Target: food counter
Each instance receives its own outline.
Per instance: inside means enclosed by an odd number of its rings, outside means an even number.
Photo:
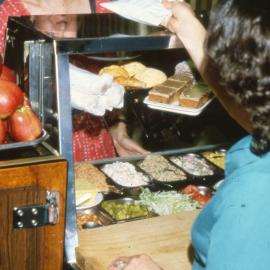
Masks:
[[[151,255],[156,262],[164,269],[176,270],[180,269],[187,270],[191,270],[191,265],[192,251],[190,245],[190,231],[193,220],[197,215],[199,211],[191,211],[175,215],[158,217],[146,219],[120,224],[112,225],[100,228],[79,231],[79,247],[76,248],[76,254],[77,262],[82,270],[90,270],[95,269],[102,270],[106,270],[112,259],[118,256],[140,254],[145,253]]]
[[[183,265],[184,269],[190,269],[187,253],[190,241],[189,232],[191,224],[199,210],[172,215],[162,216],[121,223],[117,222],[93,229],[77,230],[77,218],[75,196],[75,181],[72,145],[72,111],[70,99],[69,70],[69,57],[76,55],[83,55],[101,62],[105,65],[108,61],[120,63],[134,59],[139,59],[149,66],[155,65],[169,76],[173,74],[175,65],[182,59],[186,59],[187,55],[181,44],[177,40],[175,36],[159,28],[148,27],[128,21],[113,14],[85,15],[78,16],[79,25],[78,38],[66,39],[56,38],[39,32],[23,18],[11,18],[9,24],[8,48],[6,54],[6,61],[19,73],[23,74],[27,59],[29,66],[29,88],[28,95],[35,112],[40,116],[44,130],[48,136],[44,141],[38,143],[41,148],[35,146],[35,151],[63,158],[67,161],[67,183],[65,227],[65,257],[66,267],[76,268],[77,263],[83,269],[104,269],[113,256],[145,252],[153,256],[166,269],[178,269],[178,265]],[[175,122],[176,118],[166,111],[151,114],[152,110],[140,101],[144,96],[146,89],[126,93],[128,108],[127,114],[134,123],[140,123],[143,128],[144,137],[142,141],[144,145],[151,146],[151,151],[170,158],[174,155],[193,153],[222,148],[221,143],[210,143],[196,148],[182,140],[182,129],[171,129],[171,124]],[[152,191],[179,190],[189,184],[204,185],[212,187],[214,183],[222,178],[222,169],[216,168],[214,175],[219,177],[191,175],[186,169],[183,179],[175,179],[182,181],[179,185],[174,185],[171,180],[165,183],[150,171],[143,173],[150,174]],[[131,191],[141,189],[126,187],[107,176],[108,181],[120,195],[137,195]],[[129,159],[121,158],[91,162],[100,169],[105,164],[110,164],[116,161],[121,161],[135,163],[142,160],[146,157],[134,157]],[[188,138],[192,138],[194,129],[198,127],[197,122],[191,126],[187,125],[186,133]],[[184,123],[190,123],[191,118],[181,118],[177,125],[182,128]],[[172,175],[171,166],[178,166],[170,160],[166,160],[170,167],[163,170]],[[117,57],[104,58],[104,53],[117,53]],[[168,144],[161,143],[160,136],[171,142],[169,151]],[[163,126],[162,130],[156,126],[157,119],[161,121]],[[162,134],[163,130],[172,132],[173,137]],[[204,120],[210,119],[206,113]],[[99,27],[88,27],[88,25],[96,25]],[[162,60],[156,56],[163,57],[166,61]],[[20,83],[24,83],[21,75]],[[142,235],[137,236],[138,230]],[[178,149],[184,146],[189,148]],[[145,168],[138,169],[143,172]],[[183,144],[177,144],[178,140]],[[136,239],[133,238],[136,231]]]

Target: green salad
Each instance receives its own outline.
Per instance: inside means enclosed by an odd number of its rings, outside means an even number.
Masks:
[[[194,210],[199,207],[199,203],[191,199],[188,195],[179,193],[180,192],[175,191],[171,191],[151,192],[148,188],[144,188],[142,192],[139,197],[140,201],[141,204],[146,206],[149,210],[159,215],[168,215],[175,214],[179,213],[183,211],[189,211]]]

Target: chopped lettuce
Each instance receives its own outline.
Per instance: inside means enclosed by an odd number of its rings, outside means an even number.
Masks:
[[[148,188],[144,188],[142,192],[139,197],[140,201],[140,203],[148,207],[149,210],[154,212],[159,215],[168,215],[175,214],[179,213],[183,211],[189,211],[194,210],[199,207],[199,203],[191,199],[188,195],[179,193],[180,192],[175,191],[171,191],[151,192]]]

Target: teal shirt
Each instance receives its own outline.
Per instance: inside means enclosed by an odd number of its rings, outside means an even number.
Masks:
[[[249,135],[237,143],[229,150],[226,158],[225,171],[225,179],[216,194],[201,212],[193,224],[192,233],[192,243],[195,250],[195,259],[193,265],[193,270],[266,270],[270,269],[270,153],[258,158],[249,149],[251,138]]]

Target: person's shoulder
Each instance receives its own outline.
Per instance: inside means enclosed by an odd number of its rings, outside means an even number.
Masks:
[[[269,174],[265,171],[246,171],[248,172],[243,172],[243,174],[233,178],[226,179],[227,183],[222,188],[220,191],[220,194],[215,194],[219,197],[220,205],[220,210],[225,211],[223,210],[230,207],[233,211],[243,207],[244,204],[249,209],[255,209],[260,210],[264,209],[266,210],[270,204],[270,178]]]

